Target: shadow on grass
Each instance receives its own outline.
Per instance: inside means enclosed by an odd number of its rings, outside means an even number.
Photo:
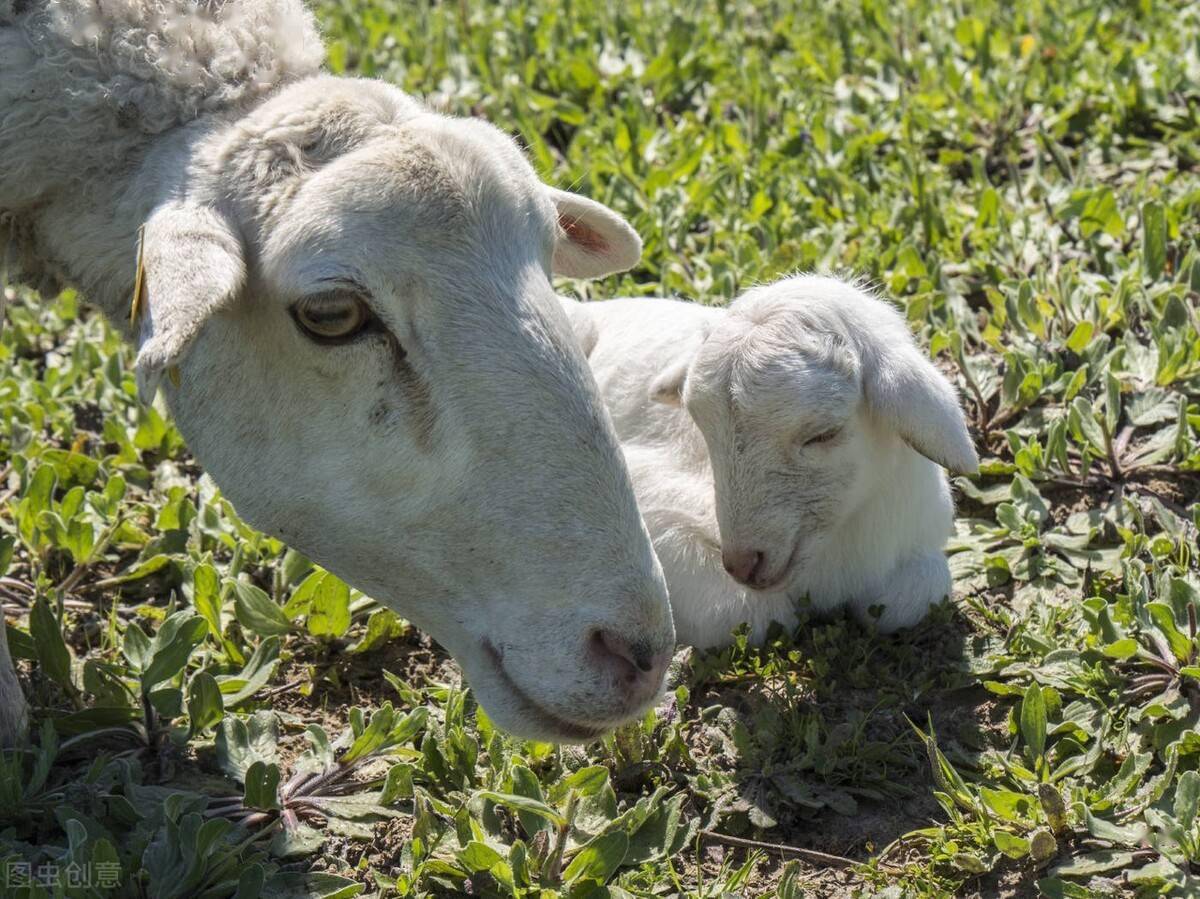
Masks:
[[[689,681],[692,693],[688,714],[699,720],[688,741],[701,766],[719,770],[722,783],[707,797],[715,807],[717,829],[726,834],[811,849],[864,861],[902,835],[940,819],[927,759],[910,721],[923,729],[931,722],[945,751],[966,761],[989,742],[1005,719],[971,672],[972,639],[970,625],[957,610],[946,604],[917,627],[896,635],[881,635],[844,617],[804,622],[792,635],[779,635],[757,650],[741,640],[730,649],[693,657]]]

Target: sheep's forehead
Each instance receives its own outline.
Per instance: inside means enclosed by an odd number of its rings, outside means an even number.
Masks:
[[[221,157],[237,159],[257,184],[250,192],[261,197],[255,217],[271,227],[293,227],[314,215],[339,215],[356,209],[377,214],[390,204],[408,220],[420,206],[420,226],[437,229],[440,223],[462,236],[466,223],[480,219],[509,235],[527,219],[541,231],[552,228],[553,208],[532,169],[511,138],[484,122],[433,114],[400,90],[380,82],[320,77],[296,84],[248,116]]]
[[[289,197],[268,238],[265,257],[294,262],[305,256],[329,258],[311,260],[303,264],[350,265],[362,271],[381,273],[403,271],[427,275],[462,273],[465,269],[502,271],[547,258],[552,251],[554,219],[552,204],[527,166],[515,164],[469,130],[462,133],[444,120],[425,128],[392,129],[308,175],[304,184]]]
[[[712,396],[719,396],[731,416],[745,423],[762,422],[770,428],[804,419],[829,420],[849,417],[861,397],[861,386],[855,360],[841,337],[834,332],[808,329],[806,322],[784,314],[751,320],[730,315],[703,347],[698,361],[703,371],[702,388]]]

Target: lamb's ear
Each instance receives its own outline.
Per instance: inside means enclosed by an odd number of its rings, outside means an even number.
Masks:
[[[599,329],[583,303],[574,300],[570,300],[560,297],[560,301],[573,331],[575,338],[581,349],[585,358],[590,358],[599,338]]]
[[[978,458],[969,434],[956,391],[949,381],[911,341],[879,348],[863,361],[863,375],[866,398],[872,413],[897,431],[903,439],[919,453],[956,473],[973,474],[978,471]]]
[[[219,310],[230,307],[239,294],[246,276],[241,242],[230,222],[213,208],[189,203],[170,203],[156,209],[144,226],[139,252],[139,269],[134,299],[138,346],[136,369],[140,397],[147,402],[152,401],[163,372],[176,364],[209,317]]]
[[[648,393],[651,401],[665,405],[678,406],[682,404],[682,397],[691,365],[707,336],[707,331],[688,338],[650,383]]]
[[[682,395],[691,361],[693,356],[681,354],[670,362],[652,381],[649,387],[649,397],[653,402],[673,406],[679,406],[682,401]]]
[[[601,204],[581,196],[552,188],[547,188],[556,208],[560,231],[555,244],[552,268],[556,274],[574,278],[595,278],[632,268],[640,259],[642,248],[641,239],[630,225],[619,215]]]

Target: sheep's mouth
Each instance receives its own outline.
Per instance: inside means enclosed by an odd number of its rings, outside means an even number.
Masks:
[[[797,539],[787,560],[779,571],[777,575],[768,582],[763,582],[752,585],[751,589],[757,592],[766,592],[776,590],[790,580],[800,560],[802,553],[803,539]]]
[[[563,718],[547,709],[527,694],[510,676],[503,665],[503,654],[490,640],[484,639],[482,645],[494,671],[506,689],[519,699],[526,713],[532,718],[545,730],[555,734],[564,739],[581,742],[590,742],[602,736],[609,728],[590,725],[583,725]]]

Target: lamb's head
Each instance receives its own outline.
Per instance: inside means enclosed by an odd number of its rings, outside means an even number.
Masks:
[[[891,307],[847,282],[804,275],[757,288],[738,298],[671,383],[655,384],[653,394],[665,403],[682,399],[704,437],[712,461],[717,515],[725,567],[736,580],[755,589],[785,590],[802,578],[805,566],[818,559],[836,533],[894,471],[900,454],[913,450],[955,471],[975,471],[978,462],[953,387],[918,349],[902,317]]]
[[[486,124],[431,114],[396,89],[374,82],[322,78],[292,86],[200,148],[194,181],[208,192],[159,208],[145,228],[147,302],[137,368],[147,384],[177,365],[177,375],[159,380],[189,446],[242,515],[426,629],[459,660],[484,707],[500,725],[525,735],[561,740],[588,739],[642,711],[660,689],[674,639],[665,583],[639,514],[613,430],[551,286],[551,272],[591,277],[634,265],[641,245],[626,222],[599,204],[544,187],[510,139]]]

